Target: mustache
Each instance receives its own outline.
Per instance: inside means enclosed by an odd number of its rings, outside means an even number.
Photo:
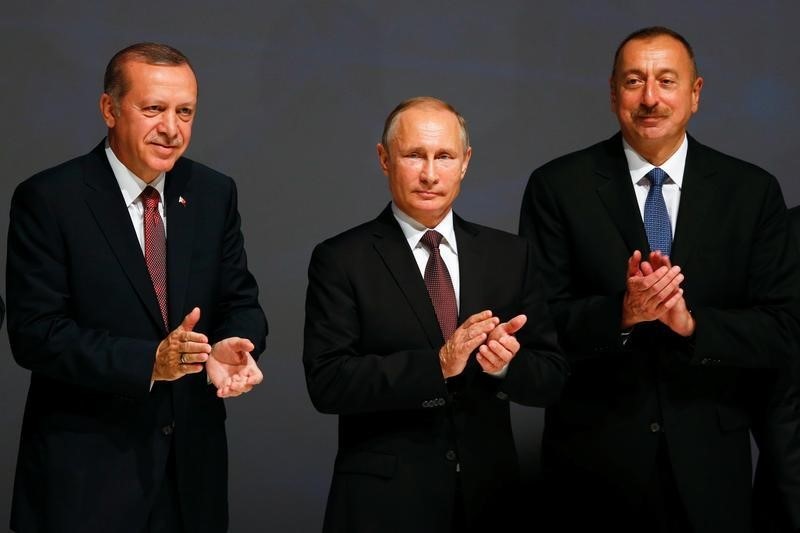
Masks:
[[[641,107],[636,110],[633,114],[633,118],[665,118],[671,116],[671,111],[657,106],[651,108]]]
[[[182,135],[178,134],[173,138],[168,137],[163,134],[154,134],[149,136],[146,140],[147,143],[153,143],[168,147],[175,148],[179,148],[184,144],[184,140]]]

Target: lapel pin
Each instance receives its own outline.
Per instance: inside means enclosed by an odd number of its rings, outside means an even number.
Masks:
[[[186,199],[181,196],[179,196],[178,200],[179,204],[180,204],[185,207],[187,204],[187,203]]]

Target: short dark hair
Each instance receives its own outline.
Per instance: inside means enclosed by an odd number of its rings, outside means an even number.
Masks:
[[[700,75],[697,66],[693,49],[687,39],[677,32],[669,28],[662,26],[652,26],[637,30],[626,37],[619,45],[616,50],[612,67],[612,77],[616,76],[616,70],[620,55],[623,48],[627,43],[633,40],[647,40],[662,36],[667,36],[672,38],[681,43],[687,52],[692,63],[695,78]]]
[[[141,42],[129,46],[117,52],[111,59],[106,68],[104,78],[104,92],[111,96],[116,108],[121,98],[125,95],[130,88],[130,82],[125,76],[123,66],[127,61],[137,61],[152,65],[163,65],[174,66],[187,65],[191,68],[189,60],[183,53],[173,47],[165,44],[150,42]]]
[[[403,101],[394,108],[386,118],[381,139],[381,143],[388,152],[389,148],[389,141],[393,134],[399,114],[403,111],[412,107],[430,107],[449,111],[455,115],[459,123],[463,145],[465,150],[469,147],[469,137],[465,118],[458,112],[454,106],[440,99],[430,96],[417,96]]]

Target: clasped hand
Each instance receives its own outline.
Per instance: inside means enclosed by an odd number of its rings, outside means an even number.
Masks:
[[[263,380],[263,375],[250,353],[255,348],[251,341],[237,337],[226,338],[211,346],[206,335],[193,331],[200,318],[200,309],[196,307],[184,318],[181,324],[159,343],[156,355],[152,376],[152,381],[174,381],[188,374],[199,373],[205,368],[210,381],[216,387],[218,397],[233,397],[247,392]]]
[[[463,372],[471,353],[478,349],[476,359],[486,373],[495,373],[500,371],[513,359],[520,347],[519,343],[513,335],[524,325],[527,319],[525,315],[519,315],[501,325],[499,318],[492,315],[492,311],[486,310],[471,316],[458,327],[440,350],[439,355],[440,363],[445,379],[455,376]]]
[[[647,261],[643,261],[641,252],[637,249],[628,260],[626,291],[623,299],[622,328],[627,329],[641,322],[659,320],[679,335],[690,336],[694,331],[695,324],[684,298],[684,292],[680,285],[685,279],[680,267],[671,265],[669,257],[658,252],[651,252]]]

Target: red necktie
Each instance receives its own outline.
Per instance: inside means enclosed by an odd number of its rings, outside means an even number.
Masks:
[[[166,239],[162,221],[158,208],[160,198],[158,190],[148,185],[141,194],[144,207],[144,248],[146,265],[152,281],[165,327],[169,330],[168,323],[166,276]]]
[[[444,340],[448,340],[457,327],[458,311],[453,285],[447,268],[440,254],[439,245],[443,236],[435,230],[428,230],[419,241],[430,250],[430,255],[425,269],[424,280],[436,314]]]

